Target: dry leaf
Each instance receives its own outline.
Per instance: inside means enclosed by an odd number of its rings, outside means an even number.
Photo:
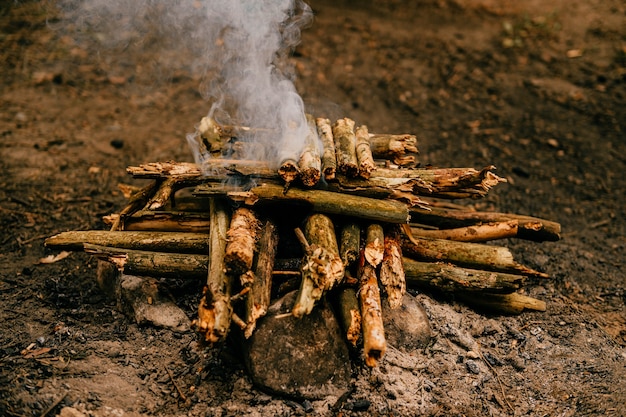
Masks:
[[[70,255],[70,252],[66,251],[63,251],[56,255],[50,255],[44,258],[38,259],[40,260],[36,263],[39,264],[49,264],[54,263],[63,259],[64,259]]]

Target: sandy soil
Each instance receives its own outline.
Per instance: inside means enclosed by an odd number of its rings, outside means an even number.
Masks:
[[[533,416],[626,415],[626,322],[624,289],[626,156],[626,8],[621,0],[563,1],[428,0],[409,5],[396,0],[362,2],[338,0],[312,2],[316,17],[293,56],[299,91],[313,113],[333,118],[346,115],[378,132],[414,133],[419,137],[422,163],[445,167],[495,165],[509,183],[496,187],[485,200],[469,202],[479,209],[515,212],[555,220],[563,225],[563,240],[549,243],[506,242],[520,261],[552,276],[530,287],[530,294],[547,302],[547,312],[508,317],[480,314],[452,300],[419,293],[433,326],[433,343],[414,353],[391,350],[379,367],[372,371],[355,361],[352,391],[347,398],[329,398],[313,402],[311,415],[398,415]],[[91,416],[183,415],[196,416],[265,415],[306,415],[301,401],[270,395],[254,388],[238,358],[227,349],[214,356],[195,349],[196,335],[134,325],[105,298],[95,283],[95,261],[80,252],[52,264],[38,264],[38,260],[53,253],[43,247],[44,238],[65,230],[105,229],[100,217],[120,209],[126,201],[117,189],[118,182],[133,183],[125,174],[125,166],[164,160],[192,160],[184,137],[208,110],[198,88],[201,79],[184,65],[158,65],[182,62],[178,56],[160,54],[157,41],[121,49],[103,49],[106,39],[77,40],[48,2],[3,2],[0,6],[0,227],[0,414],[8,416],[54,415],[67,406]],[[193,317],[201,283],[177,293],[182,307]],[[189,398],[188,404],[180,401],[169,372]]]

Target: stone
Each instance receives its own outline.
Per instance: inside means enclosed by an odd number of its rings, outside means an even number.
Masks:
[[[350,390],[351,366],[348,349],[338,323],[331,309],[321,301],[310,314],[299,319],[289,314],[296,297],[295,290],[272,304],[268,310],[268,314],[257,323],[257,328],[249,340],[245,343],[246,363],[253,382],[260,388],[271,392],[302,399],[315,400],[330,396],[340,397]]]
[[[405,293],[402,300],[402,305],[396,309],[391,309],[386,299],[383,302],[383,322],[385,330],[385,336],[389,345],[404,352],[409,352],[416,349],[425,348],[430,342],[432,336],[432,332],[429,319],[425,310],[421,304],[412,295]]]
[[[169,329],[180,332],[188,331],[190,328],[190,320],[181,308],[176,305],[169,296],[162,293],[159,289],[157,280],[153,278],[122,274],[120,280],[120,297],[118,303],[121,310],[134,318],[138,325],[148,324]]]

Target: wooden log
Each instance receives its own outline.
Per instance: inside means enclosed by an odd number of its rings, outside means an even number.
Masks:
[[[342,225],[340,236],[340,256],[346,268],[354,264],[358,259],[360,251],[360,227],[358,223],[350,221]]]
[[[60,233],[45,240],[45,246],[59,250],[82,251],[85,244],[122,248],[146,251],[188,253],[207,253],[209,240],[208,235],[203,233],[162,232],[158,231],[141,232],[133,231],[103,231],[92,230],[88,231],[73,231]]]
[[[397,227],[391,227],[384,236],[384,249],[382,262],[379,274],[380,281],[384,288],[387,298],[388,304],[392,310],[401,306],[403,296],[406,291],[406,282],[404,269],[403,265],[401,243],[400,232]]]
[[[344,267],[339,252],[332,221],[325,214],[313,214],[306,219],[304,233],[298,235],[306,252],[300,267],[302,278],[300,287],[291,314],[299,318],[311,312],[315,304],[325,292],[331,289],[344,277]]]
[[[325,180],[330,181],[335,178],[337,163],[335,145],[331,124],[329,119],[321,118],[317,118],[316,123],[319,135],[321,139],[323,148],[322,161],[322,169]]]
[[[504,314],[520,314],[526,310],[546,312],[546,302],[515,292],[508,294],[482,294],[479,296],[472,294],[461,294],[459,298],[464,302],[477,309]]]
[[[346,118],[337,120],[333,125],[332,129],[335,142],[335,146],[337,163],[337,171],[349,177],[356,177],[359,172],[358,163],[356,153],[356,137],[354,131],[355,122],[353,120]]]
[[[304,186],[309,187],[315,186],[319,181],[321,177],[321,159],[319,149],[319,138],[317,133],[317,129],[314,118],[307,114],[307,120],[309,129],[309,133],[305,138],[305,142],[303,150],[298,161],[298,166],[300,173],[300,178]]]
[[[376,267],[382,262],[384,253],[384,234],[383,227],[379,224],[371,224],[367,227],[366,234],[366,242],[364,250],[364,254],[366,261],[374,267]]]
[[[150,231],[173,232],[208,233],[210,227],[208,214],[183,211],[157,211],[139,210],[131,216],[125,218],[124,225],[124,230],[129,231]],[[119,214],[112,214],[103,217],[103,222],[108,225],[114,224],[119,218]]]
[[[260,224],[254,212],[248,208],[242,207],[234,211],[231,219],[229,228],[226,236],[227,240],[224,257],[224,261],[227,273],[236,276],[242,276],[242,286],[247,286],[252,283],[247,279],[251,276],[244,274],[252,268]]]
[[[402,167],[415,167],[419,162],[417,156],[419,153],[417,146],[417,140],[415,136],[406,134],[402,135],[374,134],[370,134],[369,140],[372,153],[374,158],[379,159],[387,159]]]
[[[111,231],[123,230],[124,223],[124,219],[144,207],[147,202],[152,196],[158,187],[159,183],[158,180],[150,183],[132,195],[127,205],[120,211],[118,219],[111,227]]]
[[[211,225],[209,247],[209,258],[207,280],[207,284],[204,289],[204,293],[199,305],[198,318],[194,323],[199,333],[204,334],[204,340],[210,344],[214,344],[225,340],[229,330],[233,311],[230,300],[232,285],[232,278],[225,271],[224,257],[226,246],[227,233],[230,221],[229,208],[226,201],[214,197],[210,205],[210,219]]]
[[[247,295],[245,306],[245,319],[246,327],[244,330],[244,335],[247,339],[251,336],[256,326],[257,321],[266,314],[270,305],[272,278],[279,236],[276,226],[273,222],[268,220],[264,222],[260,232],[259,246],[259,250],[256,255],[253,268],[254,272],[254,279],[250,287],[250,291]]]
[[[441,229],[431,230],[415,227],[411,228],[413,236],[428,238],[451,240],[465,242],[483,242],[500,239],[511,238],[518,236],[518,228],[519,224],[518,220],[510,220],[505,222],[498,222],[483,224],[451,229]]]
[[[121,271],[127,274],[133,275],[163,278],[190,279],[201,279],[206,276],[208,268],[208,255],[171,253],[136,250],[102,246],[85,243],[84,250],[102,260],[112,263]]]
[[[356,347],[361,337],[361,323],[362,323],[358,298],[355,288],[351,287],[345,287],[338,290],[337,297],[336,310],[338,313],[338,318],[346,336],[346,340],[354,347]]]
[[[405,257],[402,259],[407,285],[416,288],[427,288],[438,291],[457,294],[462,293],[511,293],[522,287],[526,281],[526,276],[505,273],[458,267],[447,263],[421,262]]]
[[[302,206],[308,206],[310,210],[317,212],[391,223],[406,223],[408,219],[408,210],[407,205],[397,201],[376,199],[351,195],[344,195],[333,192],[313,189],[309,190],[298,189],[293,187],[286,191],[280,186],[268,183],[264,183],[244,193],[228,193],[227,195],[237,201],[241,201],[249,205],[278,203],[283,204],[290,202]],[[193,193],[201,197],[206,191],[206,186],[198,186]]]
[[[410,239],[405,236],[402,242],[402,251],[405,256],[421,261],[440,262],[449,262],[459,266],[503,272],[520,274],[542,278],[548,278],[547,274],[532,269],[515,262],[509,249],[505,247],[473,243],[414,237]]]
[[[365,179],[370,178],[376,166],[373,158],[369,140],[369,134],[367,126],[363,125],[356,129],[355,134],[355,150],[357,158],[359,172],[359,176]]]
[[[365,362],[368,367],[375,367],[386,351],[386,342],[383,323],[380,293],[375,267],[365,260],[365,254],[362,252],[360,257],[358,274],[359,286],[358,292],[361,315]]]
[[[172,199],[172,205],[174,205],[173,197],[175,192],[176,180],[171,177],[165,179],[159,184],[158,188],[154,194],[149,200],[146,205],[146,209],[151,210],[155,210],[159,209],[163,207]]]
[[[297,159],[293,158],[288,158],[281,161],[278,173],[287,186],[297,179],[298,179],[300,175],[300,171],[298,165]]]
[[[475,225],[483,223],[502,222],[517,220],[518,224],[517,233],[515,237],[535,241],[558,241],[560,238],[561,227],[558,223],[534,217],[510,213],[484,212],[471,211],[466,209],[448,209],[436,207],[429,207],[429,209],[415,207],[410,209],[411,215],[411,222],[421,223],[438,227],[442,229],[457,228]]]

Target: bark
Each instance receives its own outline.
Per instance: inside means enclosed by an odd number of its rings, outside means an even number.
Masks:
[[[365,260],[365,256],[363,252],[360,257],[358,274],[359,284],[359,288],[358,292],[361,315],[365,362],[368,367],[375,367],[386,351],[386,342],[382,317],[381,301],[375,268]]]
[[[364,254],[366,261],[374,267],[376,267],[382,262],[384,253],[384,234],[382,226],[379,224],[372,224],[367,227],[366,236],[366,242],[364,250]]]
[[[351,287],[346,287],[339,290],[337,296],[337,307],[338,317],[346,336],[347,341],[355,348],[361,336],[361,317],[358,298],[356,290]]]
[[[198,318],[195,322],[198,331],[203,334],[206,342],[213,344],[224,341],[228,333],[230,327],[232,311],[230,300],[232,285],[232,278],[225,271],[224,256],[226,247],[228,226],[230,222],[229,208],[224,200],[212,198],[210,208],[210,219],[211,223],[209,257],[207,283],[199,307]]]
[[[434,226],[443,229],[456,228],[477,225],[482,223],[503,222],[516,220],[518,223],[517,234],[515,237],[535,241],[558,241],[560,238],[561,227],[558,223],[534,217],[508,213],[486,212],[479,212],[462,209],[448,209],[436,207],[432,207],[428,209],[414,208],[410,209],[412,222],[420,223]]]
[[[384,287],[388,302],[391,309],[398,308],[402,303],[403,296],[406,291],[406,284],[405,273],[403,265],[400,232],[396,227],[392,227],[387,233],[384,238],[384,250],[381,268],[379,274],[380,282]]]
[[[257,320],[266,314],[270,304],[272,280],[273,271],[275,263],[276,250],[279,238],[276,226],[272,221],[266,221],[261,228],[261,235],[259,241],[259,249],[254,262],[254,279],[250,287],[250,291],[247,295],[245,307],[245,317],[246,327],[244,331],[244,337],[249,338],[256,327]]]
[[[102,260],[112,263],[121,271],[127,274],[132,275],[166,278],[187,279],[201,279],[207,275],[208,256],[199,254],[188,254],[157,252],[109,247],[85,243],[84,248],[85,252],[89,253]]]
[[[495,246],[475,243],[459,242],[438,239],[418,238],[412,238],[404,237],[402,244],[403,255],[417,260],[435,262],[449,262],[459,266],[495,271],[519,274],[544,278],[548,278],[547,274],[533,270],[515,262],[511,253],[506,247]]]
[[[403,263],[407,284],[412,287],[428,288],[443,292],[456,293],[511,293],[522,287],[526,281],[526,277],[513,274],[457,267],[450,264],[426,262],[420,262],[404,257]]]
[[[142,210],[135,213],[131,216],[125,218],[123,229],[127,231],[149,231],[172,232],[209,233],[209,218],[207,214],[182,211],[154,211]],[[119,214],[113,214],[103,217],[104,224],[113,225],[120,218]]]
[[[359,176],[365,179],[369,179],[376,167],[373,158],[369,140],[369,133],[367,127],[364,125],[357,128],[355,132],[356,141],[355,148],[357,159],[359,172]]]
[[[321,139],[323,148],[322,161],[322,169],[325,180],[330,181],[334,179],[335,177],[337,165],[336,153],[334,139],[329,119],[321,118],[317,118],[316,121],[318,132]]]
[[[349,222],[344,224],[341,230],[340,239],[340,252],[341,258],[346,268],[355,263],[358,259],[360,248],[360,226],[354,222]]]
[[[332,220],[323,214],[313,214],[306,219],[302,241],[305,251],[305,255],[301,264],[300,269],[302,276],[301,284],[291,313],[296,317],[301,317],[311,312],[315,304],[325,292],[331,289],[344,277],[344,267],[339,252]]]
[[[359,172],[358,163],[356,153],[356,137],[354,131],[355,122],[353,120],[346,118],[337,120],[333,125],[332,129],[335,142],[337,165],[337,171],[349,177],[356,177]]]
[[[350,195],[345,195],[328,191],[318,190],[304,190],[291,188],[285,192],[284,187],[267,183],[253,188],[249,192],[236,194],[232,193],[228,195],[239,201],[243,200],[245,204],[253,205],[261,202],[265,204],[278,203],[283,204],[287,202],[297,203],[299,205],[307,205],[312,211],[334,215],[338,215],[390,223],[406,223],[408,219],[408,209],[406,205],[397,201],[383,200]],[[199,186],[196,190],[197,195],[203,195],[203,189]]]
[[[417,156],[419,153],[417,146],[417,138],[413,135],[407,135],[370,134],[369,142],[373,157],[377,159],[387,159],[400,166],[405,167],[411,167],[416,166],[419,162]]]
[[[252,268],[253,261],[257,243],[260,224],[255,214],[252,210],[243,207],[237,209],[233,214],[227,234],[227,243],[225,251],[224,260],[227,273],[236,276],[243,275]],[[248,280],[241,285],[247,286]]]
[[[82,251],[85,244],[149,251],[162,252],[195,253],[205,253],[208,249],[209,238],[207,234],[197,233],[164,232],[156,231],[146,232],[120,231],[76,231],[64,232],[46,239],[45,244],[49,248],[74,251]]]
[[[309,128],[309,134],[306,136],[304,148],[299,158],[298,165],[300,172],[300,177],[303,185],[307,187],[311,187],[317,184],[321,177],[321,159],[319,149],[319,139],[315,122],[312,116],[307,115],[307,119]]]
[[[483,242],[500,239],[511,238],[518,236],[519,223],[518,220],[510,220],[505,222],[497,222],[452,229],[443,229],[431,230],[414,227],[411,228],[412,234],[419,237],[449,240],[467,242]]]

